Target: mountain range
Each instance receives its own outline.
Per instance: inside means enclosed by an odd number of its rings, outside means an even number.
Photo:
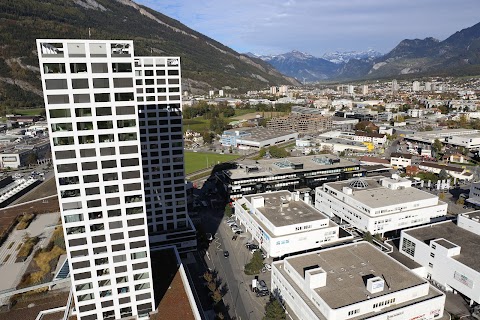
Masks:
[[[349,80],[372,79],[398,77],[439,75],[444,76],[453,75],[475,75],[480,74],[480,23],[459,31],[442,41],[429,37],[423,39],[403,40],[396,47],[386,54],[382,55],[374,50],[370,50],[363,52],[351,52],[326,54],[321,58],[297,51],[288,52],[283,54],[257,57],[269,63],[279,71],[300,81],[314,82],[324,80]]]
[[[35,42],[36,38],[123,39],[134,39],[135,55],[157,55],[180,56],[182,60],[182,88],[196,94],[213,89],[230,88],[240,93],[250,89],[258,89],[280,84],[297,85],[304,81],[368,79],[409,76],[440,75],[471,75],[480,74],[480,23],[457,32],[445,40],[441,41],[431,38],[401,41],[394,49],[380,57],[375,51],[335,53],[317,57],[297,51],[275,56],[261,57],[250,54],[241,54],[167,16],[129,0],[2,0],[0,4],[0,113],[5,113],[7,108],[43,106],[43,102]]]
[[[267,63],[261,60],[243,55],[204,35],[189,28],[179,22],[153,10],[129,0],[5,0],[0,2],[0,106],[21,107],[29,107],[43,105],[35,38],[60,39],[64,38],[93,39],[134,39],[135,55],[157,55],[180,56],[182,60],[182,79],[183,89],[196,93],[224,87],[237,88],[238,92],[281,84],[299,85],[295,79],[284,76]]]

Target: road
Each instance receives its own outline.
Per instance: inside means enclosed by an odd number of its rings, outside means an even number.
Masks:
[[[229,307],[229,314],[232,319],[234,317],[239,320],[244,319],[254,320],[263,318],[265,305],[269,297],[256,297],[254,293],[250,290],[251,280],[255,277],[245,275],[243,270],[244,266],[250,259],[251,255],[243,245],[249,240],[246,235],[239,236],[236,241],[232,240],[232,232],[220,215],[209,215],[208,220],[204,221],[204,226],[212,228],[206,232],[216,231],[214,240],[211,244],[208,251],[210,257],[205,260],[209,267],[218,271],[218,276],[222,279],[222,283],[227,285],[228,291],[224,298],[225,305]],[[269,285],[270,281],[270,273],[260,274],[260,279],[264,279]],[[226,250],[230,253],[229,257],[225,258],[222,253]]]

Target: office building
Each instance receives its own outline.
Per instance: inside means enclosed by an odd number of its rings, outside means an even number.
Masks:
[[[367,242],[355,243],[289,257],[272,264],[272,291],[276,297],[284,302],[289,313],[294,315],[294,319],[324,320],[367,319],[377,320],[398,319],[439,319],[443,317],[445,300],[445,295],[426,281],[408,269]]]
[[[382,177],[375,177],[369,178],[327,183],[316,189],[315,207],[330,217],[336,216],[349,223],[356,228],[364,232],[384,234],[386,232],[438,221],[447,214],[447,204],[439,200],[437,196],[415,188],[411,186],[411,180],[401,178],[397,175],[392,175],[392,178]]]
[[[73,296],[79,320],[100,319],[116,319],[128,317],[146,318],[154,308],[150,258],[150,245],[166,245],[174,243],[181,249],[195,246],[194,234],[186,211],[180,95],[180,66],[178,57],[134,57],[133,41],[114,40],[36,40],[39,58],[59,200],[72,282]],[[194,236],[183,243],[183,230]]]
[[[250,233],[253,239],[257,241],[268,257],[280,257],[297,252],[301,252],[330,245],[337,242],[350,240],[354,237],[343,231],[341,239],[339,227],[326,216],[311,206],[308,192],[303,195],[298,192],[278,191],[246,196],[235,201],[235,217],[238,221],[240,226]]]
[[[476,181],[478,182],[472,182],[471,186],[470,187],[470,191],[468,199],[466,199],[466,202],[478,208],[479,206],[480,208],[480,182]]]
[[[312,189],[329,181],[335,181],[348,179],[354,177],[363,177],[365,173],[358,164],[332,155],[321,155],[317,156],[312,156],[292,157],[280,159],[243,160],[236,163],[233,168],[224,170],[216,176],[232,199],[240,198],[245,195],[252,194],[261,193],[269,191],[288,190],[292,191],[301,188],[308,188]]]
[[[475,211],[458,216],[458,225],[451,221],[442,222],[415,228],[402,230],[399,251],[423,267],[420,271],[422,276],[436,283],[439,287],[448,292],[459,292],[470,300],[470,304],[480,303],[480,292],[478,288],[480,284],[480,262],[478,258],[478,246],[480,242],[480,211]]]

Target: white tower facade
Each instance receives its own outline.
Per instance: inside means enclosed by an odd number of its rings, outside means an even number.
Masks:
[[[154,300],[147,225],[147,211],[145,201],[140,132],[137,81],[135,74],[135,60],[132,41],[88,40],[37,40],[37,44],[46,112],[48,121],[54,167],[75,303],[78,319],[83,320],[133,318],[148,318],[148,313],[154,309]]]

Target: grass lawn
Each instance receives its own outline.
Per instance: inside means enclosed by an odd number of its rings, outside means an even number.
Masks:
[[[235,159],[239,157],[239,155],[228,154],[208,153],[195,152],[185,151],[185,171],[187,175],[195,171],[200,170],[207,167],[207,161],[208,163],[208,168],[220,162],[224,162]]]
[[[192,119],[184,119],[183,122],[183,132],[184,132],[189,129],[195,131],[199,132],[203,132],[207,130],[209,130],[210,124],[210,120],[201,118],[196,118]]]
[[[20,115],[30,116],[35,115],[40,115],[42,111],[46,110],[43,108],[35,108],[33,109],[16,109],[16,113]]]
[[[256,113],[256,110],[251,108],[249,109],[235,109],[235,115],[231,118],[239,117],[237,116],[242,116],[246,114],[252,113]]]

